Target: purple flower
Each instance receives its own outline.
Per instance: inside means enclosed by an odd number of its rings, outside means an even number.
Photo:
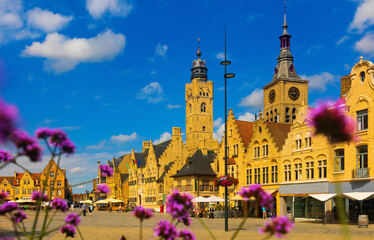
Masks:
[[[77,215],[79,214],[74,213],[70,213],[70,214],[66,216],[65,221],[67,224],[71,224],[73,226],[78,226],[80,224],[81,220],[79,216]]]
[[[178,217],[177,220],[181,222],[183,222],[184,225],[189,226],[190,226],[191,222],[191,220],[188,213],[186,215]]]
[[[8,237],[3,237],[5,238],[0,238],[0,240],[14,240],[14,238]]]
[[[270,221],[265,222],[265,224],[264,228],[260,228],[259,231],[261,234],[266,233],[270,233],[270,235],[274,235],[279,238],[283,237],[285,234],[289,233],[294,226],[293,225],[287,218],[286,216],[280,216],[282,217],[277,216],[279,217],[274,217],[270,219]]]
[[[12,218],[11,218],[14,223],[18,223],[24,220],[24,219],[28,219],[28,217],[23,211],[19,210],[13,214]]]
[[[260,206],[267,208],[272,208],[273,205],[272,200],[273,202],[273,197],[269,194],[265,192],[262,188],[260,184],[254,184],[247,187],[242,187],[240,192],[239,193],[240,196],[244,198],[245,201],[251,200],[255,200]]]
[[[172,240],[176,239],[178,235],[177,230],[174,225],[166,220],[160,220],[157,226],[157,227],[154,228],[154,236],[156,237],[160,237],[161,239]]]
[[[53,206],[51,207],[57,210],[62,210],[60,211],[65,212],[69,209],[68,208],[66,201],[63,201],[65,200],[59,198],[55,198],[55,200],[54,198],[51,205]]]
[[[326,102],[319,104],[319,106],[314,109],[309,110],[306,120],[307,124],[315,129],[315,134],[323,134],[330,138],[332,143],[342,142],[347,141],[357,141],[355,134],[355,121],[346,113],[345,108],[345,100],[341,97],[336,103]]]
[[[34,191],[32,194],[31,199],[37,201],[48,201],[48,196],[46,195],[41,191]]]
[[[67,134],[60,129],[53,129],[50,136],[50,143],[54,146],[60,147],[59,146],[59,144],[63,142],[67,139]]]
[[[11,135],[11,139],[16,146],[17,148],[21,149],[21,154],[29,157],[31,161],[35,162],[41,160],[41,154],[42,150],[38,143],[37,142],[35,138],[29,137],[27,133],[23,131],[17,130]]]
[[[6,200],[9,196],[6,192],[0,192],[0,202],[2,202]]]
[[[18,204],[13,202],[7,202],[3,204],[0,207],[0,215],[5,215],[7,213],[11,213],[13,211],[18,209]]]
[[[60,228],[60,232],[63,234],[66,234],[66,237],[70,237],[74,238],[74,237],[76,233],[75,227],[71,225],[66,225]]]
[[[1,98],[0,101],[0,143],[7,141],[12,133],[15,129],[16,127],[16,123],[18,119],[18,111],[16,107],[15,106],[6,104]]]
[[[102,193],[106,194],[110,193],[110,188],[105,184],[101,184],[97,185],[97,193]]]
[[[1,150],[0,148],[0,162],[5,163],[6,163],[13,159],[13,156],[8,152],[4,150]]]
[[[72,154],[75,153],[75,149],[76,149],[75,145],[70,141],[71,140],[67,138],[66,140],[62,141],[59,145],[60,149],[62,153],[66,153],[67,157],[68,156]]]
[[[112,177],[113,175],[113,170],[110,166],[106,165],[100,165],[100,167],[101,175],[105,177]]]
[[[52,134],[53,132],[54,131],[48,128],[40,128],[36,130],[35,134],[39,139],[44,138],[44,139],[50,137]]]
[[[196,240],[196,238],[194,234],[191,231],[184,229],[179,232],[179,237],[183,239],[184,240]]]
[[[175,190],[172,194],[167,197],[166,204],[166,211],[172,215],[173,219],[183,217],[188,217],[189,215],[189,211],[193,208],[193,204],[192,202],[193,196],[185,193],[181,193],[177,190]]]
[[[138,206],[140,207],[136,207],[132,212],[132,215],[138,218],[142,221],[145,219],[148,219],[154,216],[154,215],[151,209],[147,209],[141,206]]]

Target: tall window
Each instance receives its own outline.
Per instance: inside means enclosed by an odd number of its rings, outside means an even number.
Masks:
[[[201,112],[206,112],[206,105],[207,104],[203,103],[201,105]]]
[[[286,123],[290,122],[290,109],[287,107],[285,110],[285,121]]]
[[[274,183],[278,182],[278,166],[272,166],[271,169],[272,183]]]
[[[7,185],[7,182],[5,180],[4,182],[4,187],[8,186]]]
[[[263,156],[268,156],[268,145],[261,146],[263,147]]]
[[[269,168],[270,167],[263,167],[263,183],[265,184],[269,183],[268,179],[269,181],[269,170],[268,172]]]
[[[286,164],[288,165],[284,165],[284,171],[285,181],[291,181],[291,164]]]
[[[217,161],[217,173],[219,173],[219,161]]]
[[[28,186],[30,184],[30,180],[28,178],[27,182]]]
[[[260,147],[255,147],[254,150],[254,155],[255,153],[254,158],[256,158],[260,157]]]
[[[313,180],[314,178],[314,162],[310,161],[312,162],[306,162],[306,176],[307,180]]]
[[[247,169],[246,173],[247,171],[247,177],[246,175],[247,181],[247,185],[251,185],[252,183],[252,169]]]
[[[26,185],[26,180],[24,180],[24,185]]]
[[[323,179],[327,177],[327,160],[319,160],[318,163],[318,174],[320,179]]]
[[[32,189],[28,189],[28,194],[31,194],[32,193]]]
[[[57,190],[57,195],[60,195],[58,196],[62,195],[61,192],[61,190]]]
[[[336,150],[335,151],[335,171],[339,172],[340,171],[344,171],[344,149],[338,149]]]
[[[357,116],[357,129],[358,131],[367,130],[368,128],[368,110],[366,109],[364,110],[363,110],[356,112]]]
[[[53,181],[50,181],[50,186],[53,186]]]
[[[302,143],[301,139],[297,139],[296,141],[295,139],[295,145],[296,149],[300,149],[302,145]]]
[[[295,170],[295,180],[297,181],[301,181],[302,179],[302,163],[297,163],[293,166],[295,167],[294,172]]]
[[[259,184],[260,184],[260,168],[255,168],[254,170],[254,174],[255,180],[254,178],[254,183]]]
[[[235,144],[234,147],[234,156],[238,156],[238,144]]]
[[[57,181],[57,186],[61,186],[61,181]]]
[[[305,147],[311,147],[311,137],[306,137],[305,140]]]
[[[366,145],[362,145],[357,147],[357,168],[368,168],[368,146]]]
[[[24,188],[22,188],[22,194],[26,194],[26,189]]]
[[[50,178],[53,178],[54,176],[54,172],[50,172]]]
[[[19,188],[16,188],[16,194],[19,194]]]

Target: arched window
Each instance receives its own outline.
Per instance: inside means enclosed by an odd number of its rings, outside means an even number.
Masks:
[[[207,104],[203,103],[201,105],[201,112],[206,112],[206,105]]]
[[[202,93],[200,90],[200,95],[201,97]]]
[[[288,106],[285,110],[285,121],[286,123],[290,122],[290,118],[289,109]]]
[[[292,111],[292,123],[296,118],[296,108],[293,108]]]
[[[189,108],[190,113],[192,113],[192,103],[191,105],[190,103]]]
[[[266,116],[266,121],[269,121],[269,113],[267,111]]]
[[[364,82],[365,78],[365,73],[363,70],[360,74],[361,81]]]
[[[275,109],[274,112],[274,122],[278,122],[278,116],[277,109]]]
[[[203,126],[202,129],[202,131],[205,131],[205,126]]]
[[[271,109],[270,114],[270,120],[272,123],[273,119],[273,111]]]

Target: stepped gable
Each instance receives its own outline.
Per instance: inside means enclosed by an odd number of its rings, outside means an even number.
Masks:
[[[121,162],[124,157],[124,155],[120,157],[114,159],[114,165],[117,169],[118,168]]]
[[[281,123],[273,122],[266,122],[267,127],[273,138],[279,150],[282,150],[284,144],[288,134],[290,131],[292,124]]]
[[[120,174],[121,181],[122,185],[129,177],[129,174]]]
[[[252,122],[237,120],[235,120],[239,130],[240,135],[245,146],[245,148],[247,148],[250,141],[253,135],[253,124]]]
[[[210,163],[214,162],[215,154],[210,152],[209,151],[208,155],[204,155],[201,150],[197,150],[192,156],[187,158],[187,162],[181,169],[178,173],[172,176],[172,177],[176,177],[194,175],[216,176],[216,174],[212,168]]]
[[[159,179],[156,180],[156,182],[161,182],[163,181],[165,176],[169,171],[174,163],[174,161],[173,161],[168,164],[164,166],[164,170]]]
[[[171,139],[170,139],[166,141],[156,145],[153,145],[154,152],[157,160],[158,160],[167,148],[171,142]]]

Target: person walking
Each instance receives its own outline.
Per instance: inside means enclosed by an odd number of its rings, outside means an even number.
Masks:
[[[121,214],[121,205],[119,205],[119,211]]]
[[[262,207],[263,219],[267,219],[267,213],[265,207]]]
[[[91,204],[88,209],[89,210],[89,214],[91,218],[92,216],[93,209],[92,204]]]
[[[87,205],[84,203],[82,206],[83,217],[84,216],[86,216]]]

